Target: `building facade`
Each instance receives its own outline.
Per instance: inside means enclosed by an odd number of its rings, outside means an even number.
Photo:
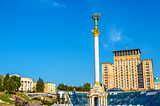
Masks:
[[[47,93],[56,93],[56,84],[55,83],[47,82],[43,84],[45,84],[44,92]]]
[[[21,85],[19,89],[21,91],[32,91],[33,89],[33,83],[34,79],[27,77],[22,76],[21,79]]]
[[[155,90],[159,90],[160,88],[160,77],[156,77],[154,80],[154,84]]]
[[[36,90],[37,81],[33,81],[33,91],[37,91]]]
[[[140,55],[141,54],[140,49],[132,49],[130,50],[125,50],[117,51],[113,51],[114,55],[114,64],[108,63],[102,63],[102,84],[104,84],[105,85],[107,89],[116,88],[120,88],[124,90],[143,90],[154,89],[153,71],[152,59],[141,60]]]
[[[33,89],[33,83],[34,79],[28,77],[22,76],[21,75],[21,85],[19,89],[19,91],[32,91]],[[10,77],[15,76],[20,77],[19,75],[15,74],[11,75],[10,76]]]

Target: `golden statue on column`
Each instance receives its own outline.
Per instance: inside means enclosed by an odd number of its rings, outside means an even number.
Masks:
[[[98,20],[101,14],[102,13],[97,14],[99,13],[96,13],[92,16],[91,16],[94,20],[95,24],[94,26],[94,30],[92,30],[92,31],[94,38],[94,49],[95,65],[95,82],[93,87],[91,84],[90,90],[88,94],[88,106],[107,106],[107,95],[105,91],[104,92],[104,88],[103,84],[102,86],[100,85],[99,74],[99,37],[100,31],[99,31],[97,26],[98,24]]]

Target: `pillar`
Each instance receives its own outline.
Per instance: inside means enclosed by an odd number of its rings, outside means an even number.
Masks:
[[[24,82],[26,81],[23,81],[23,92],[24,90]]]
[[[27,86],[26,89],[27,87],[26,91],[28,91],[28,81],[26,81],[27,82]]]
[[[31,83],[29,80],[29,90],[32,90],[30,89],[31,85],[30,83]]]
[[[105,106],[105,97],[103,95],[103,105]]]
[[[92,97],[92,104],[91,105],[93,106],[94,104],[94,97]]]
[[[101,95],[100,99],[101,97],[101,106],[103,103],[103,97]]]
[[[99,44],[98,43],[99,41],[98,37],[94,37],[94,46],[95,60],[95,82],[98,86],[99,81],[100,83],[99,78]]]

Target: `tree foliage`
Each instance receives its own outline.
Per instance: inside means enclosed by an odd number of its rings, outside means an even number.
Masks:
[[[89,91],[90,89],[90,84],[88,83],[86,83],[82,86],[77,87],[75,86],[68,86],[62,83],[58,85],[57,90],[69,91],[73,91],[75,87],[76,92],[77,91]]]
[[[83,86],[83,91],[89,91],[90,89],[90,84],[89,83],[85,83]]]
[[[59,90],[66,91],[68,87],[69,86],[62,84],[64,83],[62,83],[58,85],[57,90]]]
[[[3,80],[3,75],[0,75],[0,91],[4,91],[3,83],[2,80],[3,82],[2,78]]]
[[[21,77],[18,77],[14,75],[11,77],[9,77],[9,73],[7,73],[3,80],[3,89],[9,92],[14,92],[12,91],[18,90],[18,89],[21,85]]]
[[[106,93],[107,89],[106,86],[104,84],[104,90]]]
[[[17,84],[17,85],[16,89],[20,88],[21,84],[21,77],[13,76],[10,78],[13,79]]]
[[[74,88],[71,86],[70,85],[67,89],[67,91],[73,91]]]
[[[7,81],[9,78],[9,73],[7,73],[3,80],[3,86],[5,86]]]
[[[36,88],[37,92],[43,92],[45,87],[44,84],[44,82],[40,77],[38,81],[37,80]]]
[[[14,82],[14,80],[10,78],[10,79],[7,80],[4,86],[5,90],[9,92],[12,92],[16,90],[17,88],[17,84],[15,80]]]

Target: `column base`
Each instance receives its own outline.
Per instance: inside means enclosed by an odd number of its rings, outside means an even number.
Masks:
[[[100,82],[95,82],[94,86],[95,84],[99,86],[100,86]]]

